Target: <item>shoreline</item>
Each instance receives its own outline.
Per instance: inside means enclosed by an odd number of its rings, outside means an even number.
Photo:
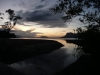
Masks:
[[[51,52],[58,49],[63,46],[62,44],[56,41],[52,40],[45,40],[41,39],[43,40],[39,39],[7,39],[3,47],[3,49],[0,53],[0,62],[2,62],[6,64],[10,64],[20,61],[31,58],[38,55],[50,53]],[[0,40],[0,44],[1,42],[3,40]]]

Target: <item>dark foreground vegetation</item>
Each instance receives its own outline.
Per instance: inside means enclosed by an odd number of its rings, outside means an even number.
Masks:
[[[0,52],[0,62],[2,62],[6,64],[9,64],[20,61],[30,58],[31,58],[38,55],[43,54],[49,53],[57,49],[58,49],[63,46],[63,45],[56,41],[48,40],[41,40],[37,39],[39,40],[33,39],[7,39],[3,47],[2,46],[2,50]],[[2,38],[1,40],[0,38],[0,46],[1,44]]]
[[[17,38],[15,34],[14,33],[10,33],[6,31],[2,30],[4,31],[0,30],[0,38],[6,38],[4,37],[9,38]]]

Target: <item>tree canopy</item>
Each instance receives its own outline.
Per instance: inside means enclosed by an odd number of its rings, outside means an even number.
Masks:
[[[16,24],[17,20],[22,18],[20,16],[16,16],[14,12],[14,10],[10,9],[9,9],[4,12],[8,13],[9,18],[7,19],[10,21],[5,22],[4,25],[1,25],[3,29],[9,32]],[[4,13],[0,13],[0,15],[6,15]],[[0,19],[4,20],[3,16],[2,18],[1,16]],[[12,22],[13,22],[13,23],[12,24]]]
[[[73,19],[74,18],[78,16],[83,16],[79,18],[79,21],[85,24],[92,25],[100,25],[100,0],[58,0],[57,5],[56,3],[55,7],[51,8],[50,10],[56,14],[56,13],[60,13],[64,12],[66,15],[62,17],[63,20],[67,22],[71,22]]]

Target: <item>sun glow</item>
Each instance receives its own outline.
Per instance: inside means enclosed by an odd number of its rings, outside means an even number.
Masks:
[[[19,30],[24,31],[31,30],[35,29],[33,27],[20,25],[16,25],[13,29],[14,30]]]

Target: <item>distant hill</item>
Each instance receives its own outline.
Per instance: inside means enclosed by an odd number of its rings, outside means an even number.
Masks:
[[[6,31],[0,30],[0,38],[6,38],[4,37],[9,38],[17,38],[15,34],[13,33],[9,33]]]
[[[39,38],[49,38],[46,36],[42,36]]]
[[[61,38],[76,38],[77,36],[77,34],[70,32],[69,33],[65,33],[67,34]]]

